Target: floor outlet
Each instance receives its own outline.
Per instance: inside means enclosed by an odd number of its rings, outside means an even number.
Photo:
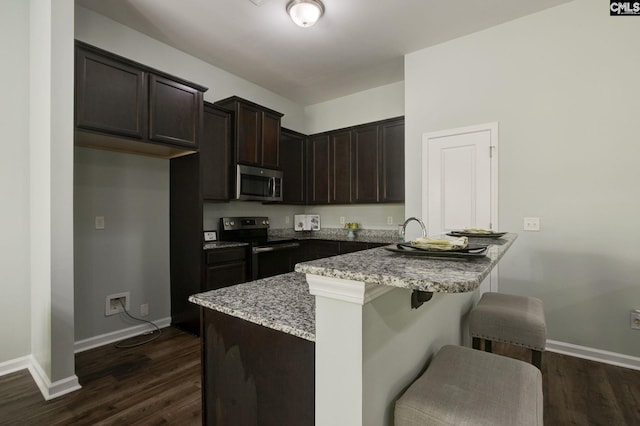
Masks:
[[[636,310],[632,310],[630,316],[631,328],[634,329],[640,330],[640,309],[634,309]]]
[[[149,307],[147,303],[140,305],[140,313],[142,317],[148,316],[149,312]]]
[[[109,295],[106,298],[105,312],[105,316],[109,316],[124,312],[123,305],[124,305],[128,312],[129,308],[130,293],[126,291],[125,293],[121,293]]]

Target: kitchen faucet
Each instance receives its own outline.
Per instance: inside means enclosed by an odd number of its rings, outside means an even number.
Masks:
[[[402,226],[401,236],[403,239],[406,232],[406,228],[409,222],[414,221],[418,222],[421,228],[422,232],[422,238],[426,237],[427,233],[426,228],[422,220],[416,217],[410,217],[405,220],[405,221]]]

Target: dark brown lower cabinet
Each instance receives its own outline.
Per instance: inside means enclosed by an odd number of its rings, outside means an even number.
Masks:
[[[205,252],[206,262],[205,287],[202,291],[207,291],[221,288],[245,282],[248,280],[248,270],[247,247],[232,247],[230,248],[220,248],[209,250]]]
[[[350,253],[387,245],[386,243],[376,243],[357,241],[343,241],[327,240],[312,239],[308,240],[299,240],[300,246],[295,255],[293,264],[297,263],[334,256],[342,254]]]
[[[203,328],[202,340],[203,344],[202,357],[203,421],[204,425],[251,425],[272,426],[292,425],[301,426],[314,424],[315,412],[315,343],[228,315],[201,307]]]

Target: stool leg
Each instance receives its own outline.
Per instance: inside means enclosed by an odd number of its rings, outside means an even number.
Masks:
[[[532,351],[532,364],[541,370],[542,352],[541,351],[533,350]]]
[[[485,339],[484,342],[484,348],[485,352],[492,352],[492,341]]]
[[[472,337],[472,348],[475,349],[480,350],[481,348],[481,339],[477,337]]]

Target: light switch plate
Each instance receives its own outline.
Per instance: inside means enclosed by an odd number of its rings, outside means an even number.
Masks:
[[[215,231],[204,231],[204,240],[205,242],[216,241],[217,239],[217,232]]]
[[[524,217],[523,222],[523,230],[526,231],[540,231],[540,218],[536,217]]]
[[[105,220],[104,216],[96,216],[95,219],[95,229],[100,230],[105,229]]]

